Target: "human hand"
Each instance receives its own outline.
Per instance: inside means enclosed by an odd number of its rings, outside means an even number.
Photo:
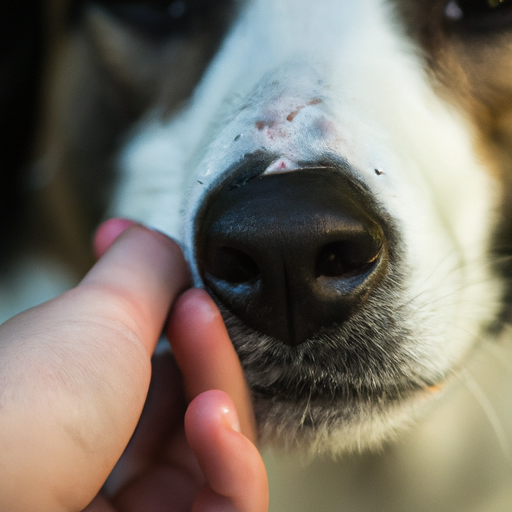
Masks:
[[[127,444],[138,421],[143,406],[151,374],[150,358],[172,303],[187,283],[187,271],[178,247],[163,236],[135,225],[120,236],[78,287],[49,302],[19,315],[0,326],[0,511],[63,512],[81,510],[94,498]],[[205,391],[218,388],[231,394],[239,411],[242,432],[253,437],[249,400],[240,368],[216,308],[202,291],[190,290],[176,303],[169,328],[187,392],[192,399],[185,418],[186,443],[182,425],[185,407],[178,373],[168,355],[156,360],[153,390],[138,430],[111,478],[109,498],[98,495],[86,511],[143,511],[176,510],[211,511],[265,511],[267,491],[264,466],[253,443],[230,427],[238,422],[235,406],[223,391]]]

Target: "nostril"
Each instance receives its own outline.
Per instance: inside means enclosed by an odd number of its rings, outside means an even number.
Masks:
[[[205,271],[214,277],[232,284],[239,284],[248,282],[257,278],[260,274],[260,270],[252,258],[243,251],[227,246],[221,246],[208,251],[207,257],[204,266]]]
[[[327,244],[320,250],[316,259],[315,268],[315,277],[341,277],[346,278],[362,274],[371,269],[378,259],[382,249],[382,243],[368,236],[358,240],[338,241]]]
[[[252,176],[247,180],[226,183],[210,197],[199,220],[196,242],[197,265],[205,286],[225,309],[249,328],[293,346],[307,341],[324,329],[341,325],[361,309],[386,274],[389,252],[389,243],[381,217],[373,206],[369,193],[358,186],[342,171],[322,167],[301,169],[290,173]]]

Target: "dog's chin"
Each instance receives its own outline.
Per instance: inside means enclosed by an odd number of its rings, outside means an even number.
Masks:
[[[256,418],[262,444],[288,449],[299,449],[303,453],[324,453],[337,454],[348,451],[379,448],[384,441],[392,439],[415,420],[439,383],[445,380],[450,370],[434,372],[423,365],[408,348],[417,340],[418,334],[407,331],[407,316],[411,314],[406,303],[392,306],[382,300],[390,293],[384,286],[380,293],[368,301],[365,307],[345,323],[324,330],[300,345],[291,347],[271,337],[255,332],[219,304],[229,332],[240,359],[253,396]]]

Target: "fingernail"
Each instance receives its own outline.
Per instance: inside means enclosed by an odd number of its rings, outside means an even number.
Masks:
[[[102,223],[95,232],[93,244],[96,257],[102,256],[114,241],[128,228],[136,224],[134,221],[122,218],[112,218]]]

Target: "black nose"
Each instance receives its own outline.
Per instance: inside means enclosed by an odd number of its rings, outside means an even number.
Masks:
[[[276,338],[289,345],[298,345],[324,329],[344,323],[365,301],[387,270],[387,246],[382,227],[369,205],[367,194],[338,170],[326,168],[309,168],[282,174],[261,175],[248,181],[226,185],[214,195],[207,206],[198,238],[198,262],[205,284],[230,311],[255,330]]]

